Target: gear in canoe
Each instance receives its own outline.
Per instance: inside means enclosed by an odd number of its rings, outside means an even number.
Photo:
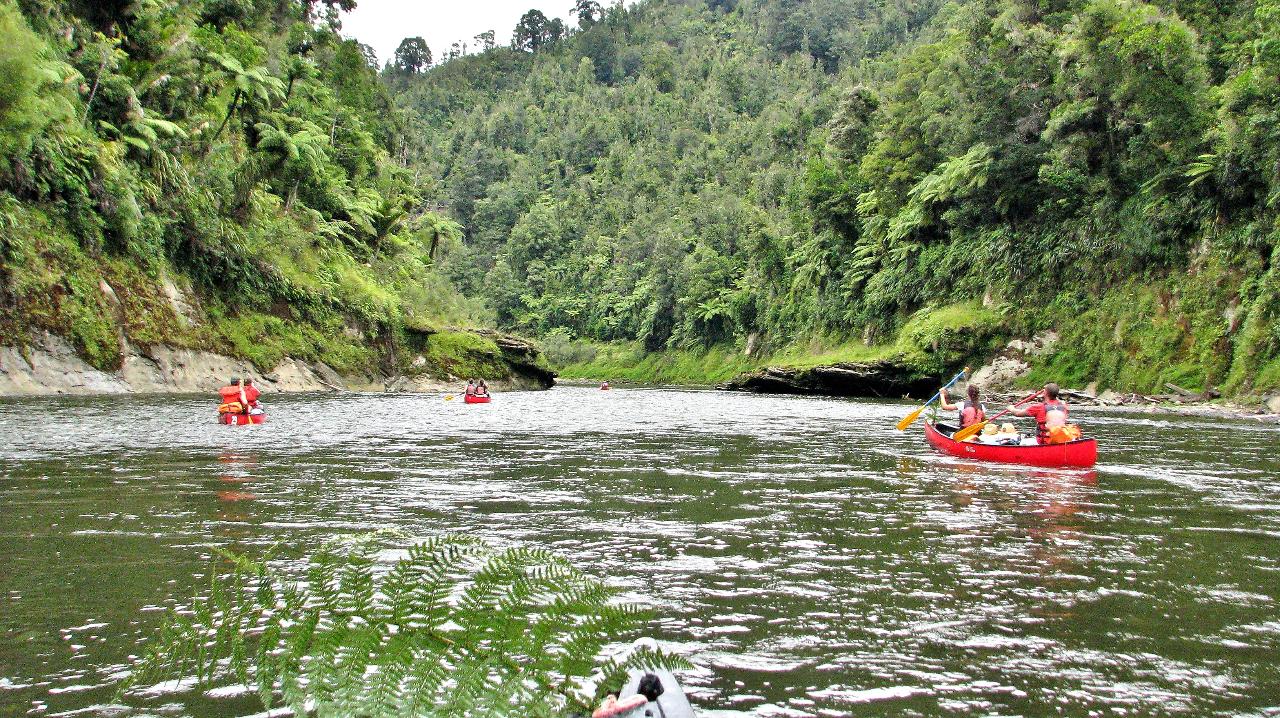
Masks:
[[[693,718],[695,714],[680,684],[670,671],[661,669],[633,669],[629,673],[623,688],[616,696],[611,695],[592,714],[592,718]],[[652,649],[657,647],[652,639],[643,638],[636,641],[632,648],[646,647]]]

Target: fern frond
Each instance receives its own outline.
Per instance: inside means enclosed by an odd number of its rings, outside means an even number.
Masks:
[[[379,562],[388,536],[377,535],[326,543],[309,559],[303,584],[285,580],[265,561],[224,553],[216,554],[207,593],[184,611],[175,611],[123,689],[162,679],[194,677],[202,688],[232,682],[253,687],[265,708],[282,704],[297,714],[383,716],[415,715],[550,716],[589,709],[590,702],[578,692],[605,647],[640,624],[643,614],[638,608],[616,602],[616,592],[575,569],[561,557],[542,549],[516,548],[495,551],[470,536],[440,536],[407,548],[398,560]],[[653,665],[675,666],[678,662],[659,655]],[[614,664],[608,670],[624,670],[633,663]]]

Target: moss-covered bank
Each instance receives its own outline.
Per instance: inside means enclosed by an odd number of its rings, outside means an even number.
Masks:
[[[1048,306],[1019,306],[1010,300],[985,306],[976,302],[956,303],[915,312],[890,342],[872,344],[829,337],[790,342],[770,351],[765,340],[753,339],[752,344],[765,347],[748,355],[745,345],[646,353],[638,343],[601,345],[558,340],[547,343],[550,358],[566,378],[688,384],[732,384],[745,388],[773,387],[827,393],[852,393],[824,388],[820,370],[877,370],[882,377],[899,377],[904,386],[926,376],[930,385],[967,365],[977,368],[1005,351],[1007,342],[1052,330],[1059,339],[1047,350],[1025,358],[1030,368],[1012,383],[1017,388],[1054,381],[1077,388],[1095,384],[1098,390],[1160,394],[1170,382],[1199,393],[1215,389],[1227,398],[1250,401],[1280,392],[1280,323],[1276,322],[1280,296],[1275,267],[1241,267],[1206,257],[1188,272],[1159,281],[1132,281],[1117,285],[1099,296],[1065,290]]]

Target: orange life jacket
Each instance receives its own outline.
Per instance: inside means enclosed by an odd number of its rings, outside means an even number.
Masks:
[[[1066,405],[1059,400],[1045,400],[1043,404],[1044,412],[1042,417],[1038,417],[1037,432],[1037,439],[1040,444],[1049,443],[1050,432],[1055,429],[1059,429],[1066,426],[1068,411]]]

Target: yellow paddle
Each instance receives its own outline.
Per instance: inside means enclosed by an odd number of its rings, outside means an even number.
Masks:
[[[990,418],[961,429],[952,435],[952,439],[956,441],[963,441],[977,434],[989,423],[1008,413],[1011,409],[1007,409]],[[1041,395],[1042,391],[1037,392],[1019,401],[1012,406],[1017,407]]]
[[[900,431],[904,430],[916,421],[925,409],[936,400],[940,397],[941,391],[938,391],[928,402],[900,421],[897,425],[897,429]],[[942,388],[946,389],[951,386],[968,373],[970,367],[966,367]]]
[[[454,395],[446,395],[444,398],[445,401],[450,401],[454,399]]]

